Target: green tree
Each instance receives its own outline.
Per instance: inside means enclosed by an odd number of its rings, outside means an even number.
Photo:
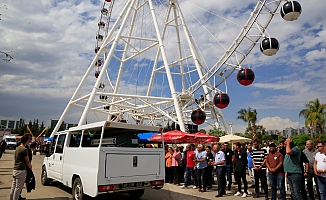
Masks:
[[[309,102],[310,103],[305,104],[306,109],[301,110],[299,114],[299,117],[303,116],[305,119],[305,127],[310,128],[311,139],[312,137],[313,139],[313,128],[314,130],[314,131],[320,133],[318,134],[323,134],[323,128],[325,124],[326,112],[326,104],[321,104],[318,98],[314,100]]]
[[[218,128],[214,127],[214,129],[210,129],[208,133],[209,135],[216,136],[220,137],[226,135],[226,131],[222,131],[221,128]]]
[[[206,130],[204,129],[200,129],[198,132],[206,134]]]
[[[314,142],[316,142],[316,140],[326,142],[326,134],[318,134],[318,136],[317,134]]]
[[[300,135],[295,135],[291,137],[291,138],[295,145],[301,149],[302,151],[305,147],[306,141],[308,140],[312,140],[310,136],[307,134],[298,134]]]
[[[249,129],[249,126],[252,131],[252,140],[255,140],[257,138],[257,134],[256,129],[257,129],[256,125],[257,119],[257,113],[256,109],[252,109],[250,106],[247,111],[245,108],[238,111],[239,116],[237,116],[237,119],[243,120],[244,122],[248,123],[248,127]]]

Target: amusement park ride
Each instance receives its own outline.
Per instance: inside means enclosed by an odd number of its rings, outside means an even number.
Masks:
[[[255,73],[244,62],[257,43],[263,55],[270,56],[276,54],[279,48],[279,41],[268,34],[267,28],[276,14],[280,14],[283,19],[289,21],[296,20],[301,13],[301,6],[297,1],[281,0],[258,0],[255,6],[247,5],[253,8],[245,24],[240,25],[232,20],[215,13],[212,9],[207,9],[194,0],[105,0],[101,9],[96,36],[95,55],[80,83],[74,93],[53,131],[55,134],[73,105],[83,109],[77,126],[83,125],[91,119],[95,121],[108,120],[136,124],[165,126],[169,123],[175,123],[181,131],[190,132],[193,126],[205,124],[226,130],[228,126],[224,120],[221,109],[226,108],[230,102],[230,98],[227,93],[226,80],[233,72],[237,72],[237,79],[240,84],[246,86],[252,84],[255,78]],[[206,13],[239,28],[240,32],[228,48],[222,46],[223,41],[218,40],[215,32],[210,31],[199,21],[203,19],[200,13]],[[196,32],[200,28],[205,29],[223,53],[212,62],[205,61],[200,39],[195,37],[202,34]],[[187,4],[197,7],[197,11],[191,10]],[[225,85],[225,91],[218,89]],[[219,6],[218,0],[215,6]]]

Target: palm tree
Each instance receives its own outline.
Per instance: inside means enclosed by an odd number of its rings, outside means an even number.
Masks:
[[[320,103],[318,98],[314,100],[309,102],[310,103],[305,104],[306,109],[301,110],[299,114],[299,117],[303,116],[305,119],[305,127],[308,127],[309,125],[311,137],[313,137],[313,129],[320,134],[323,134],[323,127],[325,123],[326,117],[326,104],[322,104]]]
[[[239,111],[238,112],[239,116],[237,116],[237,120],[238,119],[244,120],[243,121],[248,123],[248,129],[249,127],[252,131],[252,140],[255,140],[257,135],[256,132],[257,113],[256,109],[251,109],[251,107],[249,107],[248,110],[244,108]]]

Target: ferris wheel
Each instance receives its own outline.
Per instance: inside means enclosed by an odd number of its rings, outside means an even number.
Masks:
[[[210,126],[228,130],[221,110],[229,105],[230,99],[227,93],[226,79],[237,71],[237,80],[241,85],[248,86],[254,81],[255,74],[246,60],[256,45],[264,55],[269,56],[276,54],[280,46],[277,39],[268,34],[267,28],[275,15],[279,15],[285,20],[290,21],[298,19],[301,12],[301,6],[297,1],[267,0],[258,0],[255,5],[250,4],[251,12],[242,14],[249,16],[244,20],[238,20],[232,15],[216,13],[214,8],[205,8],[205,3],[192,0],[105,0],[102,6],[95,37],[95,55],[86,72],[53,131],[56,132],[72,107],[82,108],[78,125],[82,125],[90,121],[110,120],[137,124],[156,125],[163,125],[172,124],[182,131],[191,132],[199,125],[205,123]],[[223,31],[223,27],[217,27],[220,21],[224,21],[226,26],[234,26],[237,31],[232,43],[227,46],[219,35],[217,30]],[[215,24],[202,22],[217,19]],[[215,56],[204,57],[214,52]],[[214,49],[207,45],[213,43]],[[235,33],[227,33],[229,37]],[[220,6],[217,0],[215,6]]]

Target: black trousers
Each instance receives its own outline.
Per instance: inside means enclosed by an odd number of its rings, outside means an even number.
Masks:
[[[176,166],[172,166],[173,174],[173,183],[176,184],[180,184],[179,179],[179,172],[178,168],[180,167]]]
[[[165,174],[166,172],[165,177],[165,182],[170,183],[174,182],[173,181],[173,174],[172,167],[166,167],[165,170]]]
[[[198,188],[202,188],[206,189],[207,185],[207,183],[205,175],[205,168],[201,169],[197,169],[197,178]],[[203,179],[203,183],[202,181]]]
[[[244,186],[244,191],[247,195],[248,193],[248,186],[246,178],[246,171],[234,171],[234,174],[236,178],[236,180],[238,187],[238,192],[241,192],[241,178]]]
[[[305,178],[303,174],[302,176],[301,183],[301,193],[304,200],[307,200],[307,194],[305,182]]]
[[[208,166],[207,168],[206,166],[205,172],[205,176],[207,184],[208,187],[212,187],[214,180],[214,178],[212,176],[213,170],[213,166]]]
[[[223,195],[227,192],[225,192],[226,182],[226,176],[225,178],[226,167],[222,166],[217,166],[216,171],[216,173],[218,181],[218,194]]]
[[[309,195],[309,196],[311,200],[315,200],[315,194],[313,188],[313,180],[315,181],[316,187],[316,188],[320,188],[318,186],[318,182],[317,177],[314,172],[309,172],[307,178],[307,188]],[[319,189],[317,189],[317,190],[318,199],[322,199],[320,197]]]
[[[260,193],[259,188],[259,180],[262,181],[260,182],[264,190],[266,198],[268,195],[268,189],[266,173],[266,169],[261,169],[259,170],[254,170],[255,186],[255,190],[256,194],[259,194]]]

